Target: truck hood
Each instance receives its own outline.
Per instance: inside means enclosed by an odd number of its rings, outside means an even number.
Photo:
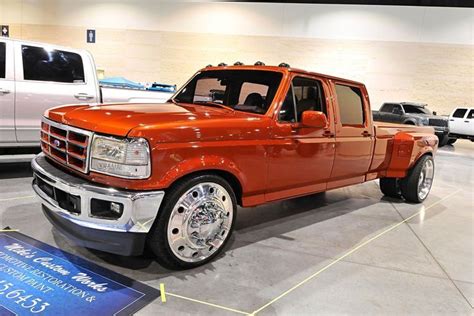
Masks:
[[[133,128],[144,128],[157,125],[165,126],[169,124],[187,124],[201,120],[207,120],[228,118],[235,117],[247,117],[252,115],[244,112],[232,111],[228,109],[203,106],[197,106],[190,104],[165,103],[161,104],[134,104],[126,103],[123,104],[85,105],[62,106],[50,109],[45,115],[51,119],[72,126],[96,132],[105,134],[125,137]]]

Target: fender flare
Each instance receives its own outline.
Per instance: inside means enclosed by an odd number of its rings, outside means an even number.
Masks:
[[[408,119],[406,120],[401,124],[414,125],[416,126],[417,124],[417,122],[412,119]]]
[[[421,134],[415,133],[415,134],[403,132],[399,132],[394,137],[390,163],[387,172],[386,177],[401,178],[405,177],[407,173],[421,157],[428,154],[433,155],[438,142],[436,135],[426,134]],[[413,153],[417,150],[416,154]]]

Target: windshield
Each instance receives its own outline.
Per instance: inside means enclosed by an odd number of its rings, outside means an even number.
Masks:
[[[175,97],[173,101],[187,103],[200,104],[210,106],[216,106],[223,105],[236,110],[260,114],[265,114],[271,104],[282,79],[282,73],[270,71],[250,70],[215,70],[198,73]]]
[[[423,114],[427,114],[431,115],[433,113],[426,108],[405,104],[403,105],[405,112],[406,113]]]

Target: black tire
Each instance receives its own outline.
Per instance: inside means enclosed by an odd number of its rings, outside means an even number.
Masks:
[[[448,144],[450,145],[454,144],[457,140],[456,138],[451,138],[448,140]]]
[[[439,141],[439,143],[438,147],[442,147],[448,144],[449,140],[449,138],[447,134],[445,134],[440,137],[438,137]]]
[[[379,180],[380,184],[380,189],[382,193],[386,196],[394,198],[401,198],[401,193],[399,185],[399,180],[396,178],[382,178]]]
[[[165,192],[165,197],[160,208],[158,215],[149,233],[147,241],[147,248],[154,253],[159,264],[166,268],[174,270],[181,270],[194,268],[205,264],[214,259],[225,247],[232,233],[236,221],[237,205],[237,200],[234,191],[227,181],[217,175],[207,174],[201,174],[201,175],[184,178]],[[232,209],[233,213],[231,227],[222,245],[214,253],[204,260],[197,262],[189,262],[182,260],[175,256],[169,245],[167,234],[169,220],[175,205],[182,195],[194,186],[206,182],[212,182],[218,184],[226,189],[232,202]]]
[[[421,173],[424,165],[427,160],[431,160],[433,167],[433,174],[434,172],[434,162],[433,157],[429,155],[425,155],[420,158],[412,169],[408,173],[406,177],[400,180],[400,187],[401,193],[404,199],[409,202],[416,203],[422,203],[427,197],[429,193],[424,197],[420,197],[418,193],[418,184]]]

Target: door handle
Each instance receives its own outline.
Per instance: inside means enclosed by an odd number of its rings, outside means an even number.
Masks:
[[[323,136],[326,137],[330,138],[334,137],[334,132],[333,134],[330,130],[326,130],[323,132]]]
[[[7,89],[0,88],[0,94],[9,94],[11,91]]]
[[[449,119],[449,121],[454,121],[454,119]]]
[[[465,123],[469,123],[469,121],[464,121]]]
[[[75,94],[74,97],[81,100],[86,100],[94,98],[94,96],[92,95],[90,95],[86,93],[77,93],[79,94]]]
[[[370,137],[371,135],[368,131],[364,131],[360,134],[364,137]]]

